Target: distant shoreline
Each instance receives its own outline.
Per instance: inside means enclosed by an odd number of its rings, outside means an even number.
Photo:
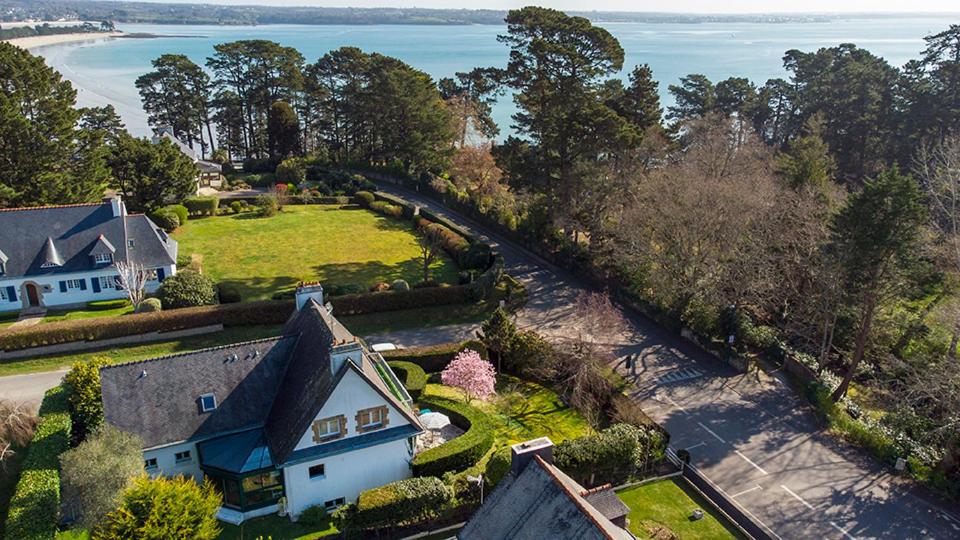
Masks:
[[[125,33],[117,31],[118,32],[92,32],[80,33],[58,34],[42,36],[33,36],[8,40],[6,42],[27,50],[54,45],[70,43],[89,42],[123,37]]]

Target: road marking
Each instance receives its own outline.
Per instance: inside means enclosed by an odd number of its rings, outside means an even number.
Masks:
[[[697,444],[692,446],[686,447],[686,450],[691,450],[697,448],[701,446],[705,446],[707,444],[706,443],[701,441]]]
[[[784,540],[764,522],[751,512],[742,504],[731,498],[732,502],[752,518],[778,540]],[[696,471],[709,483],[721,493],[729,497],[729,495],[705,474],[692,464],[685,465]]]
[[[839,531],[847,538],[850,540],[856,540],[856,538],[852,536],[845,530],[835,523],[836,522],[831,521],[830,524],[832,526]]]
[[[762,490],[763,488],[759,485],[757,485],[753,487],[739,492],[730,496],[731,498],[735,498],[741,495],[757,490]]]
[[[779,486],[793,497],[799,501],[811,510],[815,510],[815,508],[801,497],[784,485]]]
[[[686,410],[668,396],[666,396],[667,401],[672,405],[680,410],[685,414],[688,414]]]
[[[739,451],[735,449],[735,453],[738,455],[759,471],[764,475],[768,475],[767,471],[766,471],[758,465],[752,461]]]
[[[698,422],[698,425],[705,430],[711,435],[718,440],[723,443],[726,443],[726,441],[702,423]]]
[[[662,385],[697,378],[704,374],[702,371],[691,368],[682,368],[670,371],[656,378],[656,383]]]

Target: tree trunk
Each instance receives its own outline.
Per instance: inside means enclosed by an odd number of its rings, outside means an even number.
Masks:
[[[817,376],[821,375],[826,366],[832,346],[836,325],[837,315],[835,311],[824,323],[824,337],[821,348],[821,353],[818,364]]]
[[[871,295],[868,299],[866,304],[858,333],[856,338],[854,354],[851,359],[850,365],[841,383],[832,394],[831,399],[836,403],[845,396],[856,370],[864,355],[865,347],[870,333],[877,300],[875,296]]]
[[[948,351],[948,358],[951,360],[956,360],[957,356],[956,351],[957,351],[958,341],[960,341],[960,324],[954,327],[952,334]]]

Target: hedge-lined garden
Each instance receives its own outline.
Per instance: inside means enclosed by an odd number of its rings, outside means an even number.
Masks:
[[[421,396],[418,403],[423,408],[427,408],[446,414],[454,425],[466,431],[463,435],[436,447],[417,454],[412,461],[414,476],[440,476],[447,472],[459,472],[476,464],[488,453],[494,442],[493,427],[486,413],[472,406],[435,395]]]
[[[33,439],[27,449],[20,478],[10,504],[6,528],[7,538],[22,540],[50,540],[56,535],[60,501],[59,457],[69,446],[71,426],[66,396],[62,386],[47,391],[39,411],[40,419]]]

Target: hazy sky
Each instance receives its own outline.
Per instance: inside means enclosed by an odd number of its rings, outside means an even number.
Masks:
[[[151,0],[197,3],[318,6],[339,7],[413,7],[436,8],[501,9],[515,8],[533,4],[567,10],[647,11],[709,13],[761,13],[784,12],[869,12],[888,11],[911,12],[960,12],[960,0],[914,0],[906,2],[902,0],[815,0],[793,1],[729,0],[553,0],[528,1],[516,0],[282,0]],[[958,20],[949,22],[960,23],[960,16]]]

